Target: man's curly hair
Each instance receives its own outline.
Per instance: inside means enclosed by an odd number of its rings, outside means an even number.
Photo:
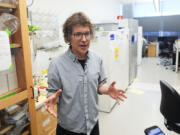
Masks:
[[[73,14],[72,14],[65,22],[63,26],[64,39],[66,43],[70,44],[71,37],[72,33],[72,30],[75,25],[88,26],[89,26],[90,30],[91,38],[95,37],[94,36],[94,27],[92,23],[91,23],[89,18],[83,13],[82,12],[78,12]]]

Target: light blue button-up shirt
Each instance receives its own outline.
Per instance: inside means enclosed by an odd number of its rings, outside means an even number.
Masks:
[[[58,104],[57,103],[58,122],[60,126],[69,131],[80,133],[84,133],[89,135],[91,131],[95,125],[98,119],[98,90],[101,85],[105,83],[107,79],[105,75],[104,67],[102,59],[95,53],[89,50],[86,56],[86,61],[84,69],[83,69],[76,56],[72,52],[70,48],[63,54],[52,61],[49,67],[48,74],[48,95],[56,92],[57,90],[62,89],[62,93],[59,97]]]

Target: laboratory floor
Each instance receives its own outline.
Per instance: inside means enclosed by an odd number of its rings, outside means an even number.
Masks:
[[[159,80],[165,80],[168,82],[180,93],[180,70],[178,74],[170,69],[166,69],[163,65],[159,65],[159,58],[149,58],[145,57],[147,58],[143,58],[141,65],[138,66],[138,73],[137,77],[133,83],[129,87],[126,94],[128,98],[125,102],[123,102],[119,105],[116,104],[110,113],[105,113],[101,112],[99,113],[100,133],[102,135],[144,135],[144,129],[149,127],[155,125],[159,126],[166,135],[177,135],[175,132],[167,130],[164,124],[164,119],[159,110],[161,97],[161,93],[160,89]]]

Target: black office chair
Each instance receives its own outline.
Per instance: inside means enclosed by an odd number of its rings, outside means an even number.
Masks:
[[[165,118],[165,122],[164,123],[168,130],[171,130],[175,132],[180,134],[180,96],[173,87],[169,85],[166,81],[162,81],[161,79],[160,83],[161,91],[161,98],[160,111],[164,117]]]

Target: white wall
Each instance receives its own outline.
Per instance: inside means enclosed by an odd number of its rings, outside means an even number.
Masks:
[[[116,16],[120,14],[120,2],[117,0],[78,0],[35,0],[34,5],[33,3],[33,8],[51,9],[58,12],[62,18],[61,18],[64,23],[65,18],[75,12],[80,11],[81,11],[88,15],[92,22],[101,22],[105,20],[107,21],[111,20],[116,19]]]
[[[160,0],[160,12],[158,12],[155,10],[153,1],[138,3],[133,4],[133,13],[134,13],[133,17],[146,17],[155,16],[159,16],[163,15],[161,16],[174,15],[178,15],[180,14],[180,10],[179,6],[180,4],[180,0]],[[149,10],[146,10],[147,9]]]
[[[72,13],[80,11],[84,12],[87,16],[91,19],[92,23],[98,23],[105,22],[116,21],[116,17],[119,15],[121,15],[122,11],[121,4],[119,0],[35,0],[33,5],[31,9],[37,11],[37,12],[40,10],[46,12],[51,10],[51,12],[56,13],[59,15],[60,21],[60,27],[62,30],[62,26],[67,17],[69,17]],[[62,38],[61,40],[63,41],[63,36],[60,37]]]

